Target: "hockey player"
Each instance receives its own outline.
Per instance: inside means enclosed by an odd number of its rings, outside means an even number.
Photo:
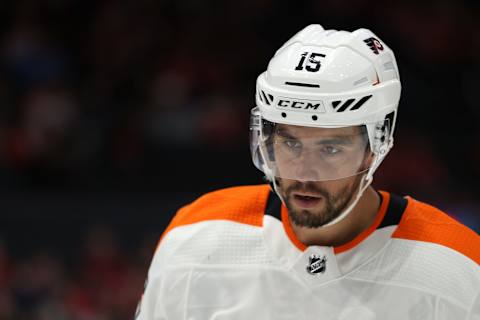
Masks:
[[[325,30],[319,25],[310,25],[295,35],[278,50],[263,73],[257,78],[256,107],[251,110],[251,150],[254,164],[265,174],[271,185],[236,187],[209,193],[179,210],[162,237],[151,264],[144,294],[137,311],[137,317],[142,320],[179,319],[421,319],[480,319],[480,240],[477,234],[436,208],[409,197],[402,198],[388,192],[375,190],[371,185],[374,173],[391,148],[401,88],[398,70],[393,52],[372,31],[360,29],[353,32]]]

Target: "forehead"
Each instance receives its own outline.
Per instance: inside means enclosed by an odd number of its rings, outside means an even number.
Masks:
[[[364,126],[355,126],[336,128],[327,128],[311,127],[291,125],[281,124],[277,124],[276,129],[276,133],[290,136],[306,138],[309,137],[328,137],[337,136],[335,137],[344,136],[349,136],[358,135],[364,133]]]

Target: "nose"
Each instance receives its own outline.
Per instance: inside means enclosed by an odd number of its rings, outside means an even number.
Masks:
[[[319,181],[319,159],[311,152],[305,152],[305,150],[298,159],[294,165],[294,169],[296,180],[303,181]]]

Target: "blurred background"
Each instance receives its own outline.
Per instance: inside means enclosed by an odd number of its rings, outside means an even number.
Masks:
[[[326,28],[353,30],[360,27],[371,29],[395,51],[403,84],[395,147],[376,175],[376,187],[432,203],[478,232],[480,228],[480,109],[477,98],[480,68],[480,11],[478,1],[408,1],[396,2],[367,0],[277,1],[268,0],[222,1],[165,0],[108,1],[104,0],[0,0],[0,299],[0,319],[131,319],[142,290],[148,266],[159,236],[176,210],[205,192],[234,185],[262,183],[262,176],[251,163],[248,140],[249,111],[254,105],[255,81],[277,48],[308,23],[320,23]]]

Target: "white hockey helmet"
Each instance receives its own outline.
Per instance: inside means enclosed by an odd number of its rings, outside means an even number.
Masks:
[[[359,133],[365,135],[365,146],[369,147],[374,159],[367,168],[355,165],[357,159],[352,159],[347,169],[331,168],[323,174],[305,180],[315,181],[333,180],[364,173],[365,177],[359,196],[371,182],[375,171],[393,145],[393,134],[401,89],[396,61],[393,53],[377,36],[367,29],[359,29],[353,32],[330,30],[325,30],[319,25],[309,25],[295,35],[280,48],[269,62],[268,69],[257,78],[256,99],[256,107],[251,110],[250,139],[252,158],[256,167],[265,173],[267,179],[275,185],[275,178],[282,178],[276,165],[274,153],[269,145],[272,125],[281,124],[306,127],[331,128],[340,128],[360,126],[367,129]],[[283,176],[283,178],[303,180],[296,176]],[[342,163],[337,159],[332,162]],[[325,169],[330,164],[326,161]]]

